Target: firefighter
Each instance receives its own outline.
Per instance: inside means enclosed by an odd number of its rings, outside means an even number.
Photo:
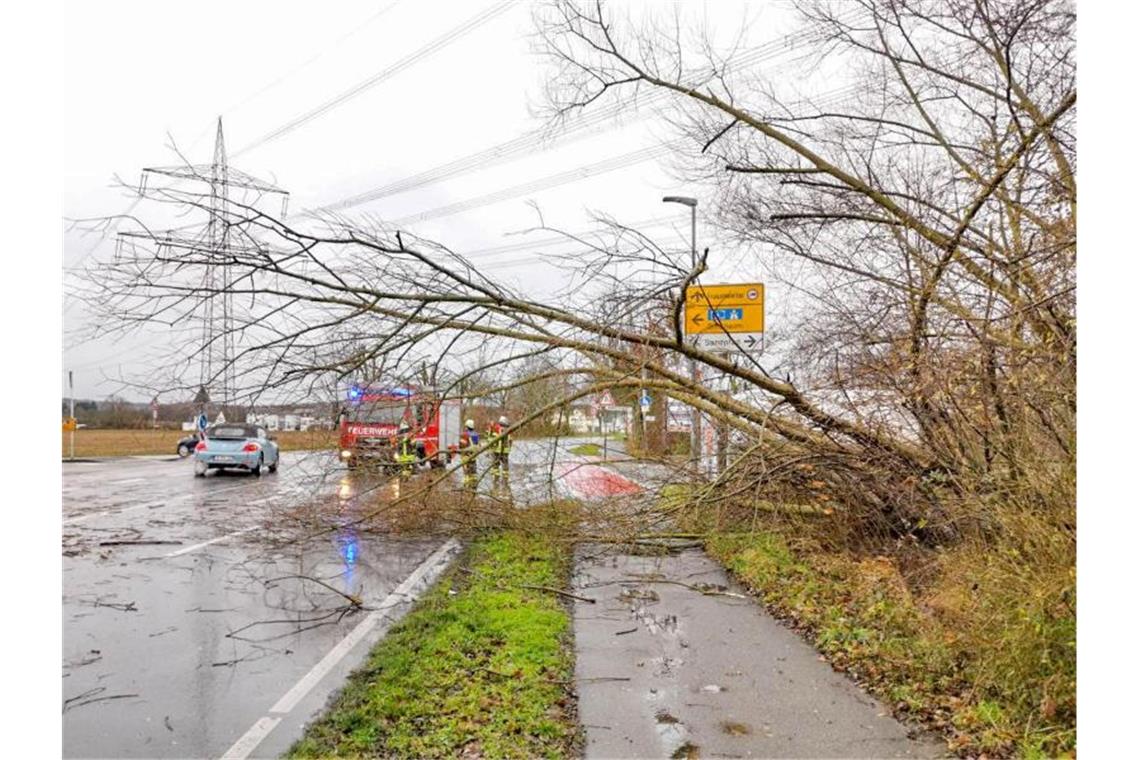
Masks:
[[[507,416],[501,416],[496,424],[492,424],[487,433],[493,458],[492,473],[496,478],[501,476],[505,477],[509,475],[509,458],[512,442],[508,430],[509,424]]]
[[[416,444],[412,435],[410,427],[406,421],[401,423],[398,429],[397,436],[393,442],[395,454],[395,460],[399,468],[401,477],[407,477],[413,474],[417,456]]]
[[[475,484],[477,475],[477,454],[475,450],[479,444],[480,438],[475,428],[474,420],[468,419],[463,430],[460,435],[459,446],[461,460],[464,473],[463,481],[464,487],[470,487]]]

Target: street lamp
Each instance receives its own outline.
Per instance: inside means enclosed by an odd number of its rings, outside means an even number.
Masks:
[[[697,266],[696,228],[696,210],[698,202],[696,198],[681,196],[666,196],[661,200],[666,203],[676,203],[688,206],[691,210],[691,266],[694,271]],[[696,408],[691,408],[691,428],[690,451],[694,464],[694,469],[699,472],[701,461],[701,424],[699,412]],[[695,359],[690,358],[690,373],[694,383],[700,382]]]

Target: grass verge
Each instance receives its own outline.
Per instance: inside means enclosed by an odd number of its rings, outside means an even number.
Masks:
[[[602,454],[602,447],[595,443],[583,443],[570,448],[569,453],[582,456],[597,456]]]
[[[309,727],[287,756],[295,758],[338,756],[429,757],[562,757],[574,754],[579,742],[572,691],[573,664],[570,617],[559,596],[526,586],[564,587],[570,571],[570,551],[564,543],[516,532],[508,532],[476,540],[460,560],[370,654],[364,666],[353,675],[325,714]]]
[[[181,431],[144,429],[82,429],[75,432],[75,454],[77,458],[112,456],[153,455],[175,455],[178,441],[189,434]],[[337,431],[315,431],[282,431],[274,434],[283,451],[333,449],[337,444]],[[65,431],[62,435],[62,456],[66,459],[70,453],[69,434]]]

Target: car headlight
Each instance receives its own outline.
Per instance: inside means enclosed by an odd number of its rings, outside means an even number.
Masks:
[[[351,450],[344,449],[340,453],[341,459],[349,459],[352,455]]]

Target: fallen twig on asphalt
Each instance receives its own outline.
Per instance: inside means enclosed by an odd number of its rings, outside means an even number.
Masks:
[[[353,605],[345,605],[318,617],[295,619],[281,619],[261,621],[255,621],[225,634],[225,638],[230,638],[251,643],[260,643],[288,636],[293,636],[304,631],[323,626],[337,624],[347,615],[361,608]],[[241,632],[256,626],[286,624],[295,625],[301,623],[313,623],[309,625],[296,628],[284,633],[260,639],[254,639],[237,635]],[[332,616],[336,616],[336,620],[329,620]]]
[[[106,607],[116,609],[122,611],[138,611],[138,609],[133,601],[126,603],[114,603],[104,602],[98,599],[93,602],[89,602],[92,606],[99,607]]]
[[[106,690],[106,687],[96,687],[73,697],[64,700],[64,712],[72,702],[84,699],[84,698],[98,694]]]
[[[544,591],[557,594],[566,597],[593,604],[597,603],[595,599],[576,595],[572,593],[549,587],[523,584],[521,588]]]
[[[728,591],[722,588],[714,588],[710,585],[700,585],[690,584],[679,581],[660,579],[646,579],[644,580],[631,581],[631,583],[661,583],[681,586],[705,595],[714,596],[724,596],[748,600],[748,595]]]
[[[629,634],[637,631],[639,627],[635,627],[629,629],[616,632],[614,635],[617,636]]]
[[[289,579],[298,579],[311,581],[339,595],[347,600],[355,607],[363,607],[363,600],[358,596],[341,591],[333,586],[319,579],[303,575],[288,575],[266,580],[264,583],[268,585],[277,581]]]
[[[135,693],[129,694],[121,694],[96,697],[89,699],[83,699],[105,691],[105,687],[97,687],[74,697],[65,700],[63,709],[64,713],[70,709],[98,702],[126,698],[138,697],[139,695]]]
[[[99,542],[98,546],[112,546],[135,545],[139,546],[146,545],[180,545],[184,542],[177,540],[109,540]]]

